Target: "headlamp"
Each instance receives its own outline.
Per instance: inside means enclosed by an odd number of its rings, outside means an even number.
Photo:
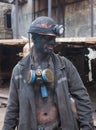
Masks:
[[[63,25],[61,25],[55,24],[57,25],[53,25],[49,28],[45,28],[34,26],[30,26],[29,32],[27,33],[35,33],[45,35],[51,35],[55,36],[58,35],[59,36],[63,34],[64,30],[64,29]]]
[[[54,33],[56,33],[58,35],[62,35],[64,31],[64,29],[63,25],[60,25],[56,24],[53,28]]]

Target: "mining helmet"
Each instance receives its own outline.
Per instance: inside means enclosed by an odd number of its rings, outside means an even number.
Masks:
[[[55,21],[51,18],[46,16],[42,16],[37,18],[32,22],[32,23],[30,27],[29,32],[29,33],[33,34],[31,33],[35,33],[43,35],[58,36],[62,35],[64,30],[63,25],[59,25],[55,23]]]

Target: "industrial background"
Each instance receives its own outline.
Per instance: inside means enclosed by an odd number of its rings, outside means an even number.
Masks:
[[[1,1],[0,6],[0,38],[20,38],[23,34],[23,36],[27,36],[27,33],[30,25],[33,20],[37,17],[43,15],[49,16],[53,18],[60,24],[63,24],[65,28],[64,35],[66,37],[85,37],[96,36],[96,0],[0,0]],[[8,34],[10,34],[10,36],[5,36]],[[1,33],[5,32],[5,35]]]

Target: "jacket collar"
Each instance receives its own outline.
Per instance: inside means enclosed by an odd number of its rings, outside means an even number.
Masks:
[[[55,64],[57,67],[57,68],[61,70],[65,68],[66,67],[65,64],[64,59],[63,61],[64,57],[62,57],[58,54],[53,54]]]
[[[25,57],[20,60],[18,64],[22,66],[23,68],[27,68],[28,66],[32,66],[33,63],[32,58],[32,54],[31,53],[29,54]]]
[[[65,68],[65,64],[64,60],[61,60],[64,58],[59,56],[61,55],[53,53],[52,56],[54,64],[55,65],[60,69],[61,69],[61,70]],[[33,61],[32,54],[31,52],[29,55],[24,58],[21,58],[23,59],[19,61],[19,63],[22,67],[27,68],[25,67],[32,66],[33,65]]]

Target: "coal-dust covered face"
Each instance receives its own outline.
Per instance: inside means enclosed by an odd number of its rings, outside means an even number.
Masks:
[[[38,53],[45,54],[43,55],[47,54],[51,54],[53,52],[53,48],[56,43],[55,42],[55,38],[57,37],[54,36],[44,35],[33,33],[32,35],[32,39],[34,43],[35,51]]]

